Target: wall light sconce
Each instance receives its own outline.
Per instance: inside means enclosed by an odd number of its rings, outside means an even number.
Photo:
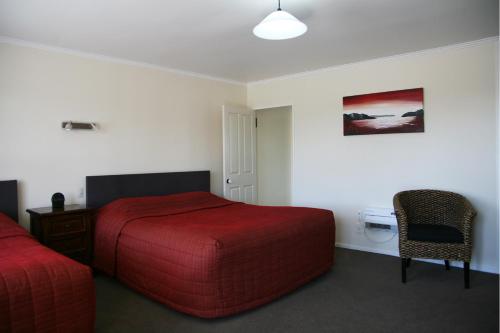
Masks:
[[[88,123],[84,123],[68,121],[64,121],[63,123],[62,121],[62,127],[63,129],[68,131],[75,130],[97,130],[98,128],[96,123],[91,123],[93,122]]]

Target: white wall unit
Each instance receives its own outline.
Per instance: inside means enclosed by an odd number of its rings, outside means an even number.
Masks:
[[[365,223],[370,223],[386,225],[391,226],[397,226],[397,219],[393,208],[370,207],[365,209],[360,212],[361,216],[361,221]]]

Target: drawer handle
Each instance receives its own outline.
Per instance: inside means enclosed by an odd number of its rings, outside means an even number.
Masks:
[[[71,226],[68,222],[66,225],[65,223],[65,228],[69,228]]]

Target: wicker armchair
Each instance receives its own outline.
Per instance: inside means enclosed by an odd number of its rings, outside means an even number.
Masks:
[[[476,212],[467,199],[461,195],[451,192],[432,190],[412,190],[397,193],[394,197],[393,201],[398,223],[399,235],[399,251],[402,262],[402,282],[406,284],[406,268],[410,266],[411,258],[445,259],[445,268],[449,271],[449,260],[464,262],[464,278],[465,288],[469,288],[469,280],[472,243],[472,222]]]

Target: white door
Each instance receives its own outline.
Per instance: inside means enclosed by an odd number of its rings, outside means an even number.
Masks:
[[[244,107],[223,105],[223,179],[224,197],[230,200],[239,201],[247,203],[256,203],[257,199],[256,151],[256,135],[255,112]]]

